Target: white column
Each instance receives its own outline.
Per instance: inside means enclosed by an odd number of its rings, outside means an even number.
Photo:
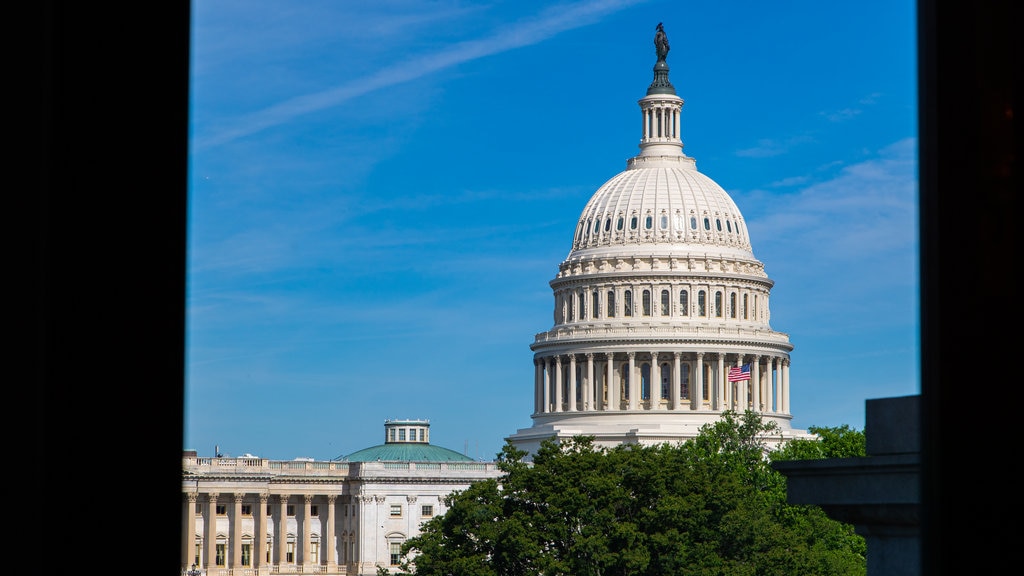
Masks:
[[[607,400],[603,402],[603,410],[618,410],[617,404],[618,392],[614,377],[614,353],[610,352],[605,354],[607,358],[606,365],[605,387],[607,392]]]
[[[323,551],[324,558],[322,563],[326,564],[328,572],[335,571],[337,558],[335,529],[336,525],[336,495],[330,494],[326,496],[327,500],[327,517],[326,526],[324,531],[325,537],[321,543],[321,547]]]
[[[749,401],[750,399],[749,388],[750,380],[746,380],[737,382],[737,411],[742,413],[751,407]],[[738,363],[738,366],[742,366],[744,356],[740,355]]]
[[[216,493],[207,494],[207,509],[204,518],[204,540],[205,556],[203,559],[203,566],[209,570],[216,568],[216,526],[217,522],[216,513],[216,509],[218,494]]]
[[[629,396],[628,401],[628,409],[632,411],[637,409],[638,387],[638,378],[636,378],[635,361],[635,352],[629,351],[631,352],[627,352],[628,362],[628,392]]]
[[[718,375],[715,388],[715,394],[713,398],[712,406],[714,410],[722,410],[723,408],[725,397],[725,356],[722,352],[717,354],[716,369]]]
[[[277,565],[287,565],[287,502],[290,496],[287,494],[278,494],[279,508],[277,518],[277,536],[276,540],[277,546]]]
[[[790,413],[790,372],[789,367],[790,363],[788,358],[783,360],[782,371],[782,384],[781,388],[782,392],[781,394],[782,400],[782,412],[788,414]]]
[[[584,405],[584,409],[588,411],[594,410],[596,405],[595,402],[596,389],[594,377],[594,354],[590,352],[586,353],[587,365],[587,378],[585,390]]]
[[[660,369],[658,366],[658,352],[651,352],[651,365],[649,373],[648,389],[648,409],[654,409],[658,407],[660,403]],[[652,307],[653,303],[653,289],[652,291]]]
[[[196,492],[187,492],[185,496],[183,516],[182,553],[182,565],[186,570],[191,568],[195,560],[195,509],[198,496]]]
[[[543,408],[541,412],[546,413],[550,412],[551,408],[551,363],[550,358],[543,358],[544,367],[543,372],[544,372],[543,393]]]
[[[680,406],[681,370],[681,352],[677,351],[673,353],[673,370],[671,392],[671,400],[670,404],[671,410],[679,410]]]
[[[693,382],[693,388],[691,391],[691,410],[697,410],[702,408],[704,389],[703,375],[704,371],[703,366],[703,352],[696,353],[696,359]]]
[[[568,411],[577,411],[577,404],[576,402],[578,381],[577,383],[576,357],[575,353],[568,356],[570,360],[569,369]]]
[[[761,413],[763,411],[761,406],[760,371],[760,356],[755,355],[752,360],[751,365],[751,378],[750,382],[751,386],[752,408],[755,412]]]
[[[555,356],[554,360],[555,364],[555,392],[554,396],[555,400],[554,412],[563,412],[562,374],[561,356]]]
[[[534,387],[535,405],[534,412],[537,413],[543,412],[544,392],[543,367],[541,358],[534,358],[535,372],[535,389]]]
[[[231,557],[228,565],[232,568],[237,569],[241,568],[242,531],[241,524],[241,510],[244,493],[234,493],[234,499],[232,513],[230,533],[231,551]]]
[[[255,511],[255,525],[253,547],[253,567],[257,569],[263,566],[266,562],[267,540],[267,511],[268,493],[260,493],[258,496],[258,510]]]

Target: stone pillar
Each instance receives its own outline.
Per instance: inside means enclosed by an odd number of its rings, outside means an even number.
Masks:
[[[261,568],[266,562],[267,546],[267,510],[268,494],[264,493],[260,493],[258,497],[258,507],[255,517],[255,523],[253,550],[253,568]]]
[[[721,411],[725,402],[726,381],[725,374],[725,356],[722,352],[717,354],[716,368],[718,376],[715,387],[715,393],[712,399],[712,408],[717,411]]]
[[[309,494],[303,494],[303,500],[304,506],[303,511],[301,533],[301,542],[297,544],[296,548],[297,556],[297,563],[304,565],[316,564],[316,559],[310,558],[311,538],[311,510],[313,495]]]
[[[691,391],[691,410],[698,410],[702,408],[702,404],[704,392],[704,384],[703,380],[704,372],[703,362],[704,352],[697,352],[695,366],[693,382],[693,388]]]
[[[635,361],[635,352],[629,351],[631,352],[627,352],[628,362],[628,392],[629,396],[628,401],[628,410],[637,410],[638,388],[638,378],[636,378]]]
[[[673,371],[671,393],[671,400],[670,404],[671,410],[680,410],[681,380],[681,352],[677,351],[673,353]]]
[[[203,560],[204,567],[209,570],[215,568],[216,552],[216,526],[217,522],[216,513],[216,509],[218,493],[211,493],[207,495],[207,508],[204,517],[204,542],[205,554]]]
[[[752,401],[752,410],[759,413],[763,412],[762,405],[760,374],[760,356],[756,355],[752,358],[751,367],[751,378],[750,382]]]
[[[534,361],[535,369],[535,407],[534,409],[535,413],[539,413],[543,412],[544,398],[544,378],[543,374],[544,370],[541,359],[535,357]]]
[[[613,409],[617,410],[618,389],[615,383],[614,374],[614,352],[607,353],[605,385],[607,392],[607,400],[602,404],[605,410]]]
[[[277,536],[276,540],[277,548],[277,564],[282,565],[287,565],[287,525],[288,521],[287,510],[287,503],[290,495],[286,494],[278,494],[279,508],[277,518]]]
[[[551,365],[550,358],[543,358],[544,367],[543,372],[544,372],[543,393],[543,409],[541,412],[545,413],[550,412],[551,408],[551,377],[550,379]]]
[[[789,368],[790,362],[788,358],[783,359],[782,368],[782,377],[781,396],[782,412],[788,414],[790,413],[790,373]]]
[[[594,354],[590,352],[586,353],[587,365],[587,380],[585,389],[584,408],[585,410],[590,411],[594,410],[596,405],[595,402],[596,388],[595,381],[594,358]]]
[[[190,569],[195,560],[195,511],[198,494],[195,492],[187,492],[185,498],[183,515],[182,554],[182,566],[186,569]]]
[[[577,388],[578,384],[576,374],[576,354],[570,354],[569,357],[570,362],[569,367],[568,411],[576,411],[577,409],[576,399],[578,390]]]
[[[660,406],[661,384],[660,368],[658,365],[658,352],[651,352],[651,366],[649,376],[649,380],[648,409],[654,409]]]
[[[736,382],[737,388],[737,406],[736,410],[741,413],[750,408],[749,399],[750,401],[749,387],[750,379]],[[744,356],[740,354],[737,366],[742,366],[744,362]]]
[[[241,568],[242,533],[241,522],[241,509],[245,493],[234,493],[234,503],[232,513],[230,534],[231,552],[230,560],[228,564],[231,568]]]
[[[554,360],[555,380],[554,400],[555,404],[554,409],[555,412],[563,412],[563,389],[561,356],[555,356]]]
[[[328,573],[336,571],[337,562],[336,541],[336,495],[330,494],[326,496],[327,502],[327,519],[324,532],[325,536],[324,540],[321,544],[323,551],[324,559],[321,563],[326,564]]]

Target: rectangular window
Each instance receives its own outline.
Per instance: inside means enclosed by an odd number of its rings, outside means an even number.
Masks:
[[[424,517],[433,517],[433,505],[423,505],[421,509],[421,515]]]
[[[624,316],[632,316],[632,292],[628,290],[624,292]]]
[[[215,562],[216,566],[226,566],[226,544],[222,544],[218,543],[216,546],[216,555]]]
[[[600,305],[599,302],[599,292],[595,291],[592,294],[592,317],[595,319],[599,318]]]
[[[402,428],[398,430],[399,437],[399,441],[405,441],[406,439],[406,429]]]
[[[666,289],[661,292],[661,316],[668,316],[670,312],[670,298],[669,293]]]
[[[608,291],[607,296],[607,318],[615,318],[615,295],[614,291]]]
[[[391,504],[390,507],[390,517],[401,517],[402,513],[402,508],[400,504]]]
[[[650,316],[652,303],[651,302],[651,292],[648,290],[644,290],[642,293],[642,310],[644,316]]]
[[[390,545],[390,563],[392,566],[396,566],[400,563],[401,553],[401,543],[392,542]]]
[[[315,564],[319,563],[319,541],[314,541],[310,543],[310,556],[311,562]]]
[[[269,503],[266,507],[266,511],[265,512],[267,516],[271,516],[272,514],[272,507]]]
[[[311,516],[315,517],[319,516],[318,511],[318,505],[312,505],[310,509]]]
[[[286,562],[290,564],[294,562],[295,556],[295,546],[294,542],[288,542],[286,550]]]
[[[241,558],[241,562],[243,566],[251,566],[251,559],[252,545],[244,543],[242,545]]]
[[[252,505],[250,504],[243,504],[241,507],[241,512],[243,515],[250,516],[252,515]]]
[[[197,516],[202,514],[202,505],[200,502],[196,502],[194,512]]]
[[[715,317],[722,317],[722,294],[719,290],[715,294]]]
[[[201,566],[201,545],[197,543],[195,547],[194,564],[197,566]]]
[[[294,505],[287,505],[286,508],[286,514],[289,516],[294,516],[295,514],[295,509]]]
[[[215,508],[215,511],[216,515],[226,515],[226,505],[224,504],[217,504]]]

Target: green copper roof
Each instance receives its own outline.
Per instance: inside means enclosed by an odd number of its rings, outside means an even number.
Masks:
[[[343,459],[352,462],[387,461],[418,462],[464,461],[474,461],[471,458],[449,449],[424,443],[398,443],[385,444],[363,449],[349,455]]]

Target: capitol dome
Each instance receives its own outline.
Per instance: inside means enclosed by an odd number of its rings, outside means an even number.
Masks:
[[[701,426],[715,422],[723,412],[752,410],[780,427],[774,441],[809,436],[805,431],[791,429],[789,368],[792,346],[787,335],[770,327],[769,295],[774,284],[754,255],[743,215],[730,195],[712,179],[697,170],[695,160],[683,154],[680,114],[684,103],[669,80],[668,42],[659,24],[654,79],[639,103],[641,111],[640,152],[593,194],[580,213],[570,251],[550,283],[554,295],[553,327],[536,335],[533,344],[535,372],[533,425],[507,438],[517,447],[533,453],[543,439],[588,435],[599,445],[680,441],[696,436]]]

